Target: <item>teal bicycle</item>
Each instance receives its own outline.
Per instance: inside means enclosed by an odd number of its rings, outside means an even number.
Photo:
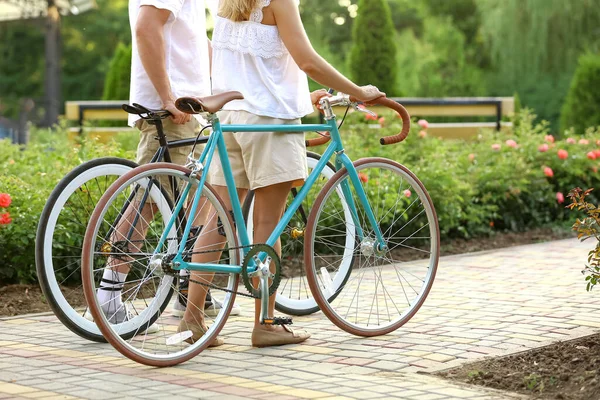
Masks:
[[[341,94],[320,100],[326,123],[297,125],[221,125],[217,113],[227,102],[244,97],[237,91],[201,99],[181,98],[177,104],[182,111],[205,114],[213,129],[200,159],[190,159],[186,167],[162,163],[141,166],[123,175],[104,194],[94,210],[86,231],[82,252],[82,279],[89,308],[102,334],[121,353],[135,361],[152,366],[171,366],[188,360],[208,347],[223,328],[237,295],[261,300],[260,322],[264,324],[289,324],[292,320],[268,315],[268,297],[277,291],[281,278],[281,260],[272,247],[309,193],[319,193],[313,200],[304,235],[304,266],[310,291],[321,310],[335,325],[352,334],[363,336],[382,335],[394,331],[412,318],[424,302],[432,286],[438,266],[440,245],[438,221],[433,204],[424,186],[412,172],[395,161],[382,158],[365,158],[353,163],[345,152],[333,107],[342,106],[365,112],[370,112],[349,96]],[[271,132],[327,132],[325,139],[331,142],[265,244],[251,244],[228,160],[222,132]],[[179,320],[162,306],[173,295],[185,295],[179,286],[182,278],[224,293],[223,306],[217,316],[204,318],[208,331],[191,345],[191,331],[178,332]],[[96,295],[100,282],[98,273],[108,268],[128,273],[122,294],[123,300],[136,309],[129,319],[116,325],[111,324]],[[215,151],[222,161],[232,210],[228,210],[206,179]],[[402,132],[379,140],[382,145],[397,144],[406,138],[410,129],[410,117],[402,105],[383,97],[375,102],[397,111],[403,122]],[[191,234],[199,236],[217,230],[222,240],[205,248],[191,250],[185,246]],[[328,181],[316,179],[332,158],[337,171]],[[144,331],[156,321],[160,331],[151,333]],[[192,253],[206,261],[196,263],[191,261]],[[232,335],[241,328],[234,319]],[[199,232],[192,232],[192,226],[203,226]],[[240,290],[240,277],[246,290]],[[207,272],[215,276],[204,280]],[[136,331],[134,337],[123,333]]]

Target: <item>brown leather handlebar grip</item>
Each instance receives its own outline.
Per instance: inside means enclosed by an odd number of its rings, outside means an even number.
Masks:
[[[380,105],[391,109],[397,112],[400,116],[403,122],[403,126],[401,132],[395,135],[390,136],[386,137],[380,138],[380,145],[389,145],[402,142],[406,139],[410,131],[411,123],[410,115],[406,109],[399,103],[393,100],[386,97],[381,97],[379,98],[364,104],[367,106],[372,105]],[[351,97],[350,100],[354,102],[357,101],[356,99]]]
[[[323,132],[319,133],[319,134],[323,135],[320,137],[306,140],[305,143],[306,143],[306,147],[314,147],[322,145],[328,143],[331,139],[329,132]]]

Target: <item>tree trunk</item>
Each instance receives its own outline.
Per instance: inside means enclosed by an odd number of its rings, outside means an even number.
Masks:
[[[61,100],[60,58],[60,14],[54,0],[48,0],[48,14],[46,24],[46,31],[45,52],[46,64],[45,87],[45,118],[44,125],[49,127],[57,123],[60,110]]]

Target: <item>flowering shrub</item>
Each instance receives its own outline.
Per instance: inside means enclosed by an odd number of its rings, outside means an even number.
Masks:
[[[573,202],[567,207],[572,210],[584,211],[587,216],[582,220],[577,219],[572,229],[577,232],[577,237],[582,241],[592,238],[596,240],[594,249],[590,251],[588,259],[589,265],[586,265],[582,273],[586,275],[585,279],[587,283],[586,287],[589,292],[600,281],[600,209],[591,203],[587,202],[586,197],[589,196],[593,189],[589,189],[584,192],[581,188],[576,188],[571,191],[568,196]]]
[[[600,158],[588,159],[588,153],[600,154],[600,131],[588,130],[583,136],[588,142],[579,143],[580,135],[573,141],[570,134],[560,140],[549,134],[548,123],[535,123],[535,117],[526,110],[519,115],[520,123],[512,134],[493,131],[484,131],[470,141],[444,140],[423,133],[425,123],[416,121],[408,138],[402,143],[390,146],[380,146],[376,137],[391,135],[400,131],[401,120],[387,116],[388,125],[378,129],[365,129],[365,123],[375,126],[375,122],[365,121],[364,114],[350,114],[342,133],[347,153],[353,159],[374,156],[391,158],[407,166],[421,179],[432,197],[439,219],[442,238],[459,237],[469,238],[484,235],[489,235],[496,231],[522,231],[539,226],[558,225],[568,230],[569,222],[563,205],[567,194],[573,186],[592,187],[600,184]]]
[[[11,217],[9,212],[2,212],[4,211],[8,211],[6,210],[10,205],[12,201],[12,200],[9,194],[5,193],[0,193],[0,226],[10,224],[12,221]]]

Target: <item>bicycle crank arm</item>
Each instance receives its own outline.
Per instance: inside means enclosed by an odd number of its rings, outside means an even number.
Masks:
[[[259,278],[260,280],[261,305],[260,320],[260,324],[265,324],[265,321],[269,319],[268,302],[269,304],[269,275],[261,274]]]

